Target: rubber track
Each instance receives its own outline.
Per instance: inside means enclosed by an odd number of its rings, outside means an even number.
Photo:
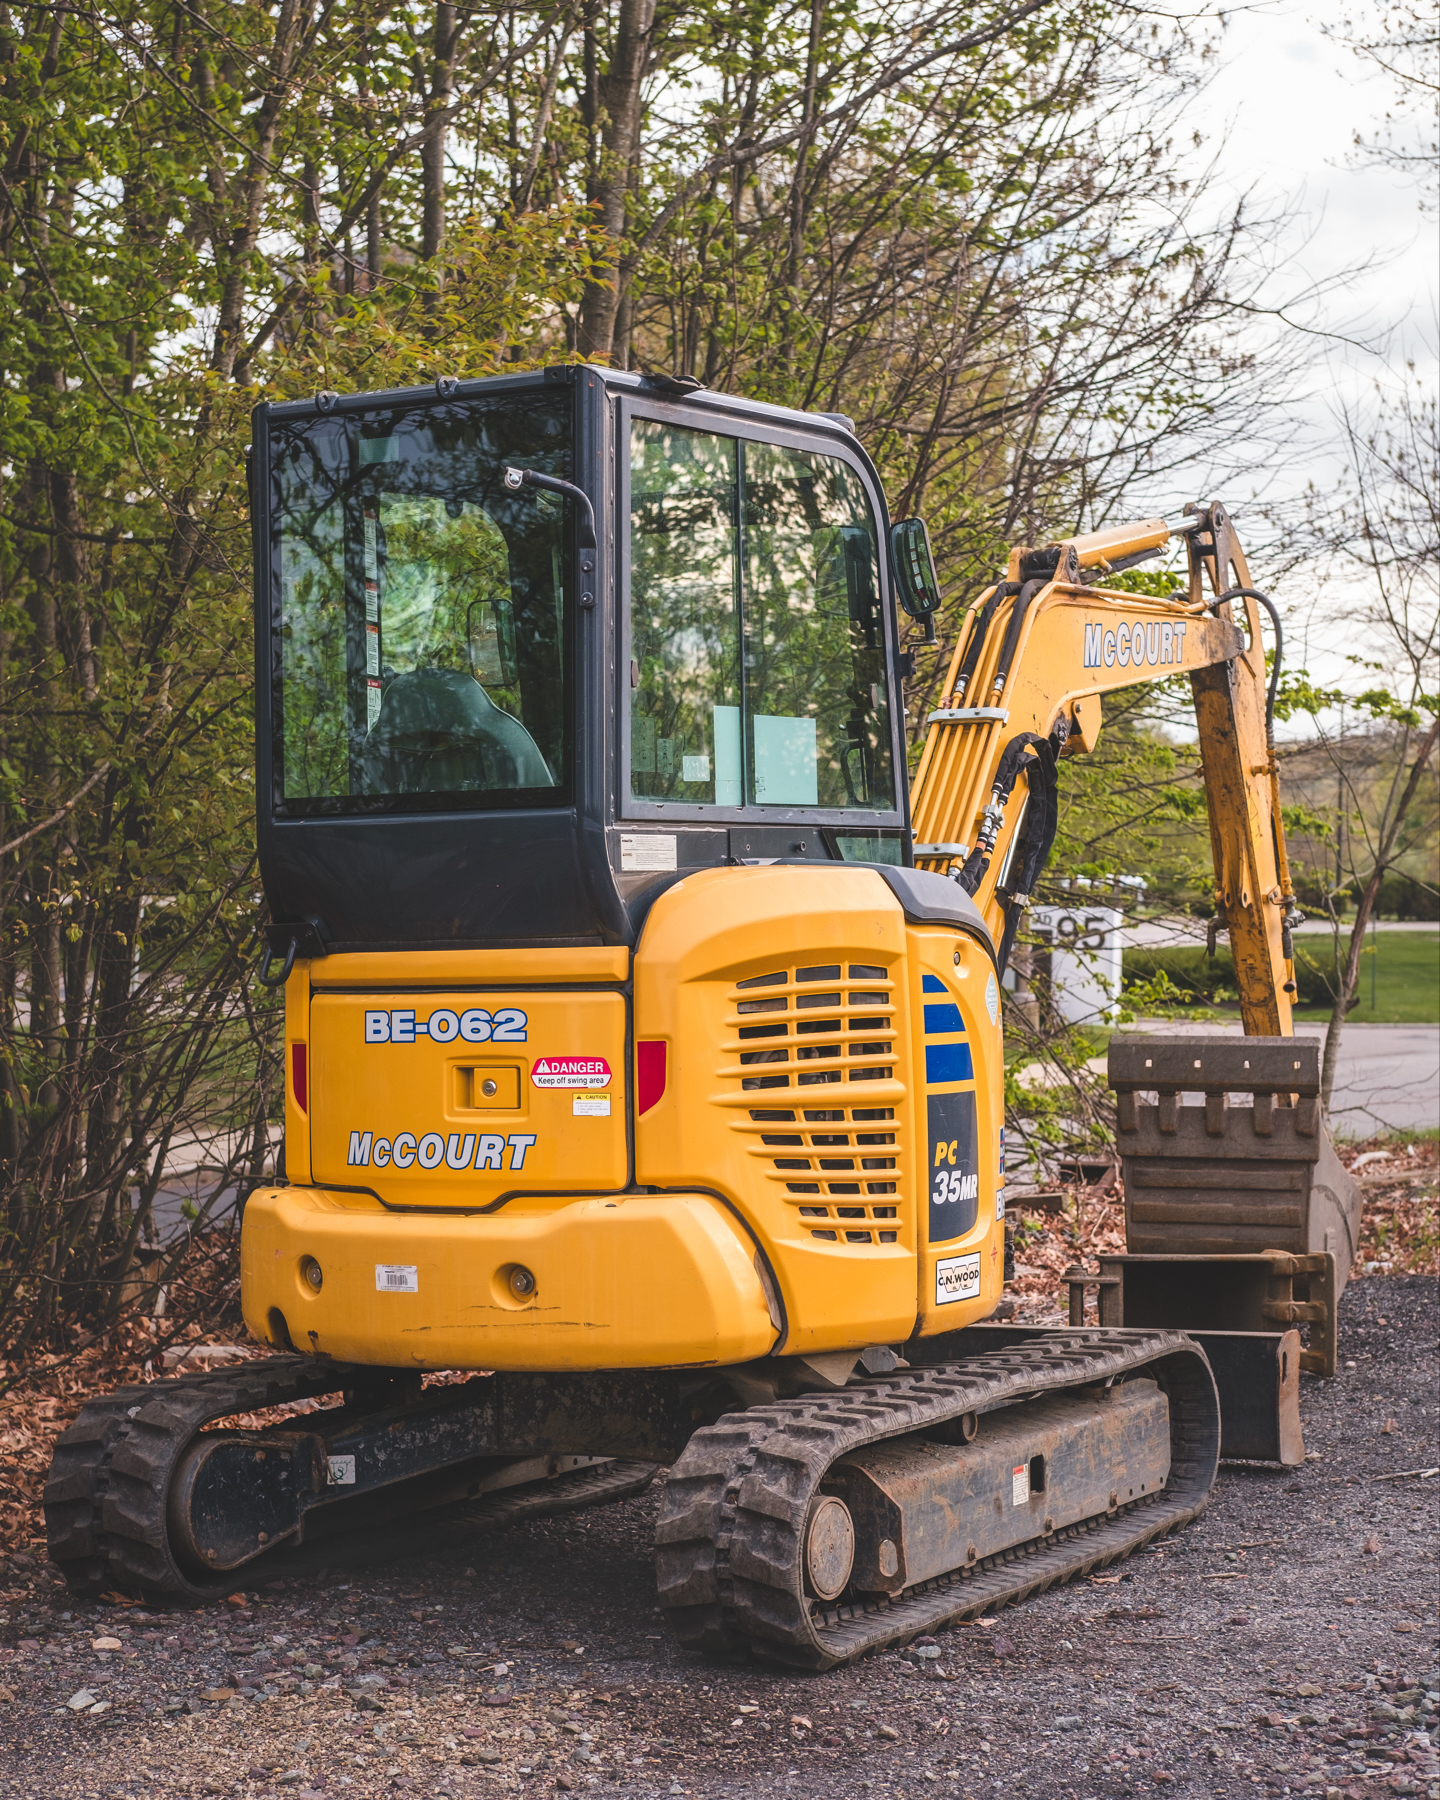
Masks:
[[[682,1642],[709,1655],[749,1652],[812,1670],[826,1669],[1018,1600],[1118,1559],[1196,1517],[1205,1505],[1219,1457],[1219,1408],[1213,1376],[1200,1348],[1178,1331],[1078,1330],[945,1365],[865,1380],[830,1395],[808,1395],[727,1416],[696,1433],[669,1475],[655,1532],[659,1600]],[[1172,1467],[1167,1488],[1153,1496],[920,1585],[892,1599],[824,1606],[805,1594],[802,1581],[803,1533],[822,1480],[834,1461],[866,1445],[928,1428],[968,1412],[992,1412],[1035,1394],[1142,1373],[1156,1378],[1170,1400]]]
[[[161,1600],[197,1602],[223,1597],[236,1587],[299,1572],[308,1566],[378,1551],[406,1549],[403,1521],[391,1520],[382,1530],[328,1531],[314,1549],[282,1546],[211,1582],[179,1566],[169,1549],[166,1501],[177,1460],[197,1432],[208,1422],[338,1391],[371,1372],[294,1356],[278,1356],[157,1383],[128,1386],[88,1403],[56,1444],[43,1498],[50,1558],[75,1591],[92,1592],[111,1587]],[[505,1523],[624,1497],[649,1485],[655,1464],[624,1463],[579,1470],[538,1486],[435,1509],[426,1519],[426,1542],[433,1526],[473,1528]]]

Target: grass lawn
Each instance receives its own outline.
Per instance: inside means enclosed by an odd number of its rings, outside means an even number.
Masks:
[[[1358,999],[1347,1020],[1356,1023],[1440,1023],[1440,930],[1422,928],[1378,932],[1368,937],[1362,958]],[[1194,996],[1198,1009],[1208,1006],[1220,1012],[1238,1012],[1233,965],[1227,948],[1210,960],[1200,947],[1125,952],[1125,979],[1152,977],[1163,969],[1177,988]],[[1307,933],[1297,939],[1299,995],[1294,1017],[1301,1020],[1327,1020],[1331,1009],[1322,974],[1331,974],[1332,947],[1330,938]]]
[[[1357,1003],[1346,1019],[1352,1023],[1440,1023],[1440,930],[1406,929],[1370,934],[1362,957]],[[1297,947],[1331,974],[1331,945],[1306,933],[1298,937]],[[1305,1019],[1329,1019],[1329,1005],[1298,1006],[1295,1017]]]

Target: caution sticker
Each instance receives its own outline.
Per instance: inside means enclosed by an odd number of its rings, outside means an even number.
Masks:
[[[612,1070],[604,1057],[563,1056],[538,1057],[532,1069],[531,1080],[537,1088],[560,1089],[595,1089],[609,1086]]]
[[[1012,1506],[1027,1504],[1031,1496],[1029,1463],[1025,1462],[1012,1467]]]

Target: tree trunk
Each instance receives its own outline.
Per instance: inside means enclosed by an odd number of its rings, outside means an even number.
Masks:
[[[816,109],[816,92],[820,38],[824,15],[824,0],[812,0],[803,103],[803,122],[805,129],[797,147],[790,206],[790,238],[786,277],[791,309],[786,324],[787,338],[793,343],[794,324],[802,301],[800,280],[807,220],[807,185],[812,125]]]
[[[264,99],[254,115],[252,146],[246,175],[232,219],[229,241],[214,244],[217,264],[224,270],[210,362],[211,369],[227,379],[234,374],[241,349],[244,312],[251,276],[250,261],[261,235],[263,204],[269,188],[272,161],[282,115],[291,95],[300,28],[298,0],[282,0],[265,77]]]
[[[531,141],[524,168],[514,191],[515,211],[523,213],[530,209],[540,162],[550,128],[556,94],[564,69],[565,57],[574,28],[573,11],[564,21],[545,80],[531,135]]]
[[[609,360],[614,352],[620,301],[619,245],[625,233],[627,196],[638,151],[642,111],[642,89],[654,17],[654,0],[621,0],[615,44],[607,72],[598,82],[600,154],[594,192],[600,224],[611,241],[611,255],[594,280],[587,282],[581,304],[577,346],[585,357]]]
[[[428,261],[439,255],[446,237],[445,165],[448,139],[447,116],[453,89],[452,59],[457,36],[454,5],[441,3],[435,9],[432,74],[424,137],[421,148],[422,182],[422,215],[421,256]]]
[[[1406,816],[1419,788],[1422,775],[1440,734],[1440,717],[1431,721],[1377,851],[1374,866],[1360,897],[1333,1010],[1327,1029],[1322,1064],[1321,1087],[1322,1106],[1329,1111],[1344,1021],[1357,991],[1365,933]]]

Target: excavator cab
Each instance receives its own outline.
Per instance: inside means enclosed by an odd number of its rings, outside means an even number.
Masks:
[[[259,408],[251,466],[256,518],[260,848],[277,956],[286,955],[294,926],[328,948],[632,942],[635,910],[666,875],[763,857],[907,863],[906,800],[884,495],[872,465],[845,422],[702,394],[675,395],[631,375],[565,368],[427,390]]]
[[[251,460],[256,523],[260,856],[287,1005],[286,1188],[249,1201],[244,1252],[246,1318],[280,1350],[427,1367],[633,1367],[850,1351],[910,1333],[922,1313],[957,1324],[994,1304],[1000,1288],[998,971],[990,929],[959,885],[911,866],[889,524],[879,478],[848,423],[584,367],[433,389],[259,408]],[[409,1306],[375,1305],[376,1280],[415,1295]]]

